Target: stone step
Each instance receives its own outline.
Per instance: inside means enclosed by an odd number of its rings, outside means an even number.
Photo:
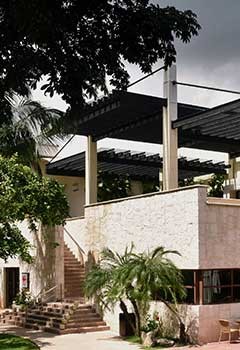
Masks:
[[[85,269],[80,265],[74,262],[70,262],[66,263],[65,261],[64,270],[65,271],[69,269],[77,269],[83,273],[85,273]]]
[[[67,284],[65,281],[65,288],[63,289],[70,289],[74,288],[84,290],[83,282],[82,284],[78,281],[67,281]]]
[[[86,275],[81,274],[83,273],[79,273],[79,271],[68,271],[64,273],[64,277],[65,281],[67,279],[71,279],[71,278],[75,280],[82,280],[80,281],[85,282],[86,276]]]
[[[96,327],[84,327],[74,328],[70,328],[63,330],[61,330],[61,334],[65,334],[78,333],[86,333],[90,332],[105,331],[110,330],[110,327],[108,326],[98,326]]]
[[[55,317],[51,315],[40,314],[32,313],[28,313],[26,317],[26,319],[30,319],[38,321],[38,320],[42,321],[46,321],[51,320],[56,323],[62,323],[65,319],[65,317]]]
[[[91,327],[106,326],[106,322],[102,321],[82,321],[80,322],[70,321],[66,324],[66,328],[65,329],[73,328],[86,327]]]
[[[78,277],[83,280],[85,280],[86,276],[86,275],[80,272],[76,269],[76,270],[69,271],[65,271],[64,275],[65,279],[68,278],[74,277],[74,278]]]
[[[61,309],[46,307],[42,308],[44,309],[30,309],[28,312],[28,313],[40,315],[42,314],[49,317],[61,317],[71,309]]]
[[[65,289],[65,297],[78,298],[84,297],[84,293],[83,290],[82,290],[78,288],[72,288],[70,289]]]
[[[76,304],[79,306],[77,307],[84,306],[88,306],[90,305],[86,303],[85,298],[81,298],[83,297],[79,298],[64,298],[64,301],[74,304]]]
[[[78,320],[79,322],[86,321],[97,321],[102,320],[100,316],[100,315],[92,313],[94,314],[90,315],[92,314],[82,315],[78,315],[74,314],[70,315],[69,321],[70,320]]]
[[[80,288],[74,287],[76,288],[66,288],[65,291],[65,297],[70,298],[68,297],[75,298],[79,298],[84,297],[84,291]]]
[[[71,291],[65,291],[65,297],[68,298],[84,298],[84,293],[80,291],[75,291],[77,292]]]

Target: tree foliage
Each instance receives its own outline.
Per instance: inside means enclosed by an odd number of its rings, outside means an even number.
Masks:
[[[32,172],[30,168],[18,162],[16,155],[8,159],[0,156],[0,247],[0,258],[6,260],[10,257],[19,257],[23,260],[30,261],[31,257],[29,252],[30,244],[22,235],[16,223],[27,219],[29,224],[29,229],[36,230],[39,223],[51,227],[63,224],[68,214],[68,204],[64,192],[63,187],[54,180],[47,178],[43,178]]]
[[[166,300],[170,295],[173,302],[177,300],[177,297],[184,297],[185,291],[182,282],[182,277],[180,272],[171,260],[166,256],[169,254],[179,254],[175,251],[170,251],[166,250],[162,247],[158,247],[151,251],[135,254],[133,244],[130,248],[126,248],[123,255],[106,248],[102,251],[100,263],[91,270],[86,277],[85,289],[87,297],[97,297],[97,299],[104,307],[113,306],[119,303],[122,310],[133,329],[135,333],[139,335],[140,331],[146,320],[149,303],[158,292],[162,300]],[[125,300],[127,300],[132,304],[136,319],[136,327],[132,322],[129,316]]]
[[[54,131],[58,126],[63,113],[58,110],[46,108],[38,102],[27,99],[20,99],[16,94],[9,95],[6,100],[9,107],[8,118],[1,121],[0,118],[0,155],[7,157],[13,156],[16,153],[18,153],[18,159],[25,164],[33,166],[36,165],[39,158],[42,146],[49,146],[54,145],[59,137],[56,137]]]
[[[193,36],[197,35],[200,28],[195,14],[191,10],[181,11],[173,7],[162,8],[158,5],[153,4],[148,0],[53,0],[49,1],[37,0],[2,0],[0,6],[0,30],[1,36],[0,59],[0,110],[4,111],[4,93],[14,91],[22,95],[27,95],[29,87],[35,88],[38,81],[44,76],[48,76],[48,82],[42,87],[43,91],[51,96],[55,93],[61,94],[63,98],[72,108],[77,113],[88,97],[96,97],[99,91],[107,92],[106,76],[110,76],[110,84],[118,89],[125,89],[128,83],[129,76],[125,66],[126,62],[138,65],[144,73],[150,72],[153,64],[162,58],[167,66],[175,60],[176,53],[174,45],[175,37],[185,43],[189,42]]]
[[[106,201],[114,199],[128,197],[131,190],[131,184],[130,177],[127,175],[123,176],[111,174],[104,173],[100,171],[98,173],[98,201]]]
[[[224,182],[227,176],[219,174],[214,174],[210,179],[208,183],[208,184],[210,187],[208,193],[209,196],[214,197],[223,197],[224,187]]]

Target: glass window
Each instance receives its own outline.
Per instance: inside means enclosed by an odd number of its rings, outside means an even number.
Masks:
[[[233,284],[239,284],[240,286],[240,270],[234,270],[233,273]]]
[[[185,303],[190,304],[194,304],[194,299],[195,301],[194,294],[196,293],[195,289],[194,278],[194,271],[192,270],[182,270],[183,282],[184,285],[186,289],[186,296],[184,300]]]
[[[203,290],[203,304],[225,303],[236,302],[240,300],[240,270],[236,269],[227,269],[225,270],[207,270],[202,272]]]

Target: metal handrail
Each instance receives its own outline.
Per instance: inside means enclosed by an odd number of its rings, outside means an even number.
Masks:
[[[42,289],[35,298],[35,301],[38,302],[39,300],[43,301],[43,298],[47,295],[53,291],[57,288],[57,285],[54,286],[47,290],[44,290],[45,288]]]
[[[76,245],[79,251],[80,259],[82,264],[84,265],[84,259],[83,255],[87,256],[86,255],[86,254],[79,244],[70,233],[64,226],[64,230],[66,233],[70,238]]]

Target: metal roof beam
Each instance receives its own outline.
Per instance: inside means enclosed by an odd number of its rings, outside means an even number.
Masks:
[[[173,122],[173,127],[175,128],[179,128],[188,129],[201,124],[202,122],[203,124],[206,119],[211,119],[215,116],[217,120],[217,116],[221,114],[225,114],[229,112],[231,112],[235,109],[240,107],[240,101],[238,98],[238,100],[219,106],[216,107],[206,111],[207,112],[201,112],[196,114],[191,117],[187,117],[183,119]]]

